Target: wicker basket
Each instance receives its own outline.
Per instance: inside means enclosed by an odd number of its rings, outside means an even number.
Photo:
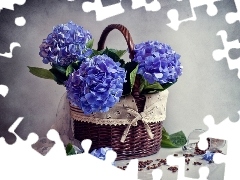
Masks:
[[[70,104],[70,113],[72,118],[73,124],[73,130],[74,138],[80,141],[87,139],[92,139],[92,145],[90,151],[103,147],[111,147],[117,154],[117,160],[125,160],[137,158],[144,157],[157,153],[161,149],[162,129],[162,121],[148,123],[148,128],[146,128],[146,124],[142,121],[138,121],[136,126],[129,127],[127,135],[124,142],[120,142],[124,132],[126,132],[127,124],[110,125],[104,124],[100,124],[86,121],[87,117],[85,118],[83,112],[78,108]],[[134,45],[130,34],[126,27],[122,25],[118,24],[111,24],[105,28],[101,35],[100,39],[98,43],[98,50],[104,49],[104,44],[107,37],[110,31],[116,29],[120,31],[124,37],[127,43],[130,55],[129,56],[132,61],[134,54]],[[133,100],[136,105],[138,113],[143,112],[147,98],[139,93],[140,82],[140,78],[141,77],[137,76],[133,88],[132,92],[132,96]],[[163,109],[163,117],[165,117],[166,104],[165,102]],[[149,136],[149,132],[150,130],[153,136],[151,139]],[[84,117],[85,121],[80,120]]]

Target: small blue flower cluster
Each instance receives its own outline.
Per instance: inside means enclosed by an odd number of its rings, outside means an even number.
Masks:
[[[179,60],[180,59],[180,55],[175,52],[169,45],[162,43],[157,42],[159,41],[150,41],[146,42],[135,45],[134,51],[135,51],[134,61],[135,61],[139,63],[139,67],[137,73],[141,75],[151,84],[158,82],[161,84],[170,83],[175,83],[180,75],[182,75],[182,68],[181,64]]]
[[[112,148],[104,147],[106,148],[101,148],[93,150],[90,154],[102,160],[105,160],[107,151],[110,150],[112,150]],[[113,162],[112,165],[115,165],[115,162]]]
[[[121,68],[119,63],[114,62],[111,58],[106,55],[97,55],[90,59],[83,61],[79,69],[71,74],[65,84],[66,86],[68,98],[72,103],[80,108],[85,114],[89,114],[97,112],[106,112],[117,103],[122,95],[123,89],[123,84],[125,80],[126,74],[125,69]]]
[[[83,29],[83,27],[77,25],[71,21],[66,24],[60,24],[53,28],[53,32],[48,35],[46,39],[44,39],[42,43],[39,48],[40,48],[39,56],[43,57],[43,63],[48,64],[48,63],[52,63],[61,66],[67,66],[73,62],[77,60],[81,60],[91,55],[92,51],[91,49],[86,48],[86,43],[90,40],[92,39],[92,35],[87,31]]]
[[[213,160],[214,153],[209,151],[205,151],[207,152],[203,155],[202,159],[207,161],[212,162]]]

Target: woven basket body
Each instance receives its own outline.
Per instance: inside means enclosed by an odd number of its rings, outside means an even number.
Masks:
[[[104,147],[111,147],[117,154],[117,160],[126,160],[136,158],[145,157],[156,153],[161,149],[162,129],[162,122],[165,118],[166,114],[166,105],[168,94],[168,90],[150,95],[142,95],[139,93],[140,79],[137,75],[131,95],[115,105],[109,112],[90,116],[84,115],[82,111],[77,107],[70,104],[70,111],[72,122],[72,129],[75,139],[81,141],[85,139],[92,139],[92,145],[90,151]],[[134,54],[133,47],[134,46],[129,32],[124,26],[115,24],[107,26],[103,32],[98,44],[98,50],[102,50],[104,47],[104,43],[109,32],[114,29],[118,29],[124,36],[128,45],[130,55],[130,59],[133,59]],[[138,113],[145,112],[149,107],[154,107],[151,111],[147,112],[150,118],[154,114],[155,119],[148,118],[145,122],[140,119],[131,125],[131,122],[135,117],[125,109],[129,108]],[[129,126],[128,130],[123,141],[121,141],[128,126]],[[154,136],[150,138],[149,133]]]
[[[127,126],[122,125],[118,126],[102,125],[97,125],[92,123],[90,124],[86,122],[74,121],[74,127],[75,131],[74,134],[75,138],[81,141],[85,139],[92,139],[92,145],[90,151],[103,147],[111,147],[117,154],[117,160],[125,160],[143,157],[149,156],[156,153],[160,150],[160,146],[162,135],[162,122],[149,124],[152,131],[154,135],[154,139],[149,139],[148,134],[147,136],[146,130],[142,122],[138,123],[138,126],[131,128],[126,139],[124,143],[120,143],[121,136]]]

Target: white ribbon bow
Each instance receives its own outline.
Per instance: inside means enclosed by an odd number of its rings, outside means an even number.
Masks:
[[[148,124],[148,121],[151,117],[151,113],[149,112],[152,112],[155,107],[151,108],[151,107],[145,112],[138,113],[137,111],[136,111],[132,109],[128,108],[127,107],[127,111],[132,115],[136,117],[130,122],[130,123],[125,130],[122,136],[121,141],[122,143],[126,141],[125,140],[127,136],[131,126],[134,125],[132,126],[137,126],[137,122],[138,120],[142,120],[143,124],[144,122],[144,127],[145,127],[150,138],[153,139],[154,136]]]

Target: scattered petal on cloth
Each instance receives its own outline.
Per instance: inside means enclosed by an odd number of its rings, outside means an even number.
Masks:
[[[101,148],[93,150],[90,154],[100,159],[105,160],[106,153],[108,150],[112,150],[112,148],[104,147],[106,148]],[[115,165],[115,162],[111,163],[114,165]]]
[[[210,162],[213,162],[213,157],[214,153],[210,151],[206,151],[206,153],[204,154],[202,159]]]

